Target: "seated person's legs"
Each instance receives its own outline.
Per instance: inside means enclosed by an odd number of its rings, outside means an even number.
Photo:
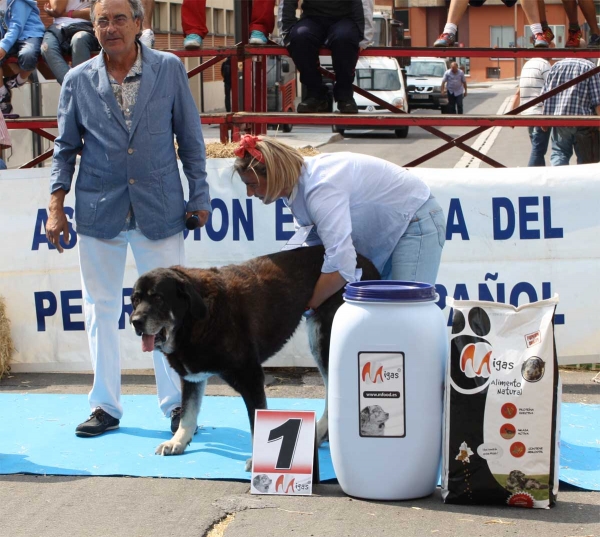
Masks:
[[[206,26],[206,0],[183,0],[181,11],[182,28],[185,36],[183,44],[186,50],[197,50],[201,48],[203,44],[203,40],[209,32]]]
[[[268,40],[268,36],[272,33],[274,26],[274,8],[275,0],[253,0],[252,4],[251,21],[249,28],[250,32],[249,44],[267,44]]]
[[[456,41],[457,27],[468,6],[469,0],[451,0],[446,24],[442,33],[434,43],[434,47],[446,47],[453,46]]]
[[[41,53],[46,63],[56,78],[57,82],[62,85],[63,79],[69,70],[69,66],[63,55],[60,42],[56,35],[51,29],[47,29],[44,35],[41,49]],[[53,24],[52,28],[56,28]]]
[[[290,32],[290,42],[288,49],[295,64],[300,73],[300,81],[307,87],[307,98],[298,105],[297,112],[302,113],[313,113],[324,112],[329,109],[321,74],[318,69],[319,63],[319,50],[325,41],[326,33],[326,28],[314,19],[306,17],[293,26]]]
[[[17,41],[7,56],[16,55],[18,59],[19,71],[18,75],[7,80],[6,83],[9,88],[13,89],[23,86],[28,79],[30,74],[36,69],[39,56],[41,51],[42,37],[36,37],[26,39],[21,41]]]
[[[343,113],[359,113],[353,97],[353,92],[352,85],[354,81],[356,64],[359,56],[359,46],[361,38],[359,30],[356,24],[351,19],[342,19],[332,24],[329,30],[328,35],[325,45],[331,49],[333,68],[336,75],[336,81],[334,87],[334,98],[338,105],[338,110]]]
[[[94,35],[85,31],[75,33],[71,40],[71,66],[74,67],[90,59],[92,51],[101,50],[98,42]]]
[[[142,32],[140,36],[140,42],[149,48],[154,48],[155,40],[154,33],[152,27],[153,15],[155,4],[154,0],[141,0],[144,8],[144,17],[142,25]]]

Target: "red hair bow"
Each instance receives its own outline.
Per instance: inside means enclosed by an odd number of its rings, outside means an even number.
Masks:
[[[256,143],[262,140],[258,137],[253,135],[244,135],[240,140],[238,147],[234,149],[234,153],[236,157],[243,158],[246,152],[247,152],[261,163],[264,164],[265,162],[264,157],[260,151],[256,147]]]

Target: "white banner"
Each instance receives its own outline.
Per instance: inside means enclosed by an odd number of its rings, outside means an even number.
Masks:
[[[556,318],[556,338],[560,364],[600,362],[600,316],[596,309],[600,299],[597,276],[600,272],[600,181],[600,164],[551,168],[481,169],[417,169],[413,171],[427,182],[446,212],[448,223],[447,239],[438,280],[439,305],[448,314],[446,298],[490,300],[518,305],[560,294]],[[83,320],[76,237],[61,256],[50,247],[44,236],[48,202],[49,168],[30,170],[11,170],[0,172],[0,222],[5,234],[0,262],[0,295],[5,296],[16,352],[13,359],[13,371],[70,371],[91,369]],[[205,228],[189,233],[185,241],[187,265],[201,267],[219,266],[280,250],[292,234],[292,218],[281,202],[264,207],[259,200],[246,198],[244,185],[232,172],[232,159],[210,159],[207,164],[214,216]],[[137,276],[132,256],[128,257],[124,286],[124,313],[120,321],[123,368],[151,368],[151,357],[141,353],[141,343],[128,326],[129,292]],[[302,328],[283,351],[267,363],[272,366],[313,366],[305,335]],[[72,221],[74,199],[72,192],[65,200],[67,215]]]

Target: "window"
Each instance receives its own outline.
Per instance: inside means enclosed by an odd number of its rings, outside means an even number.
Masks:
[[[515,41],[515,30],[513,26],[490,26],[490,48],[508,48],[516,46]]]
[[[374,32],[373,36],[373,40],[374,46],[378,47],[383,47],[387,46],[387,36],[386,19],[380,18],[375,18],[373,22]]]
[[[229,36],[233,36],[235,33],[235,24],[234,11],[232,10],[226,10],[226,34]]]
[[[410,28],[409,24],[410,20],[409,15],[409,10],[407,9],[396,9],[394,12],[394,19],[403,23],[404,26],[404,30],[409,30]]]
[[[446,64],[442,61],[411,61],[410,65],[406,67],[407,75],[421,77],[443,77],[446,70]]]
[[[161,29],[161,7],[160,3],[156,2],[154,6],[153,17],[153,30],[158,31],[162,30]]]
[[[213,11],[213,33],[221,35],[225,35],[225,11],[222,9],[218,9],[214,8]]]
[[[212,16],[212,9],[207,7],[206,9],[205,7],[205,17],[207,28],[209,33],[214,33],[214,26]]]
[[[170,32],[178,32],[182,31],[181,20],[181,5],[174,4],[170,4]]]
[[[463,71],[466,76],[470,76],[470,57],[456,57],[455,60],[458,64],[460,69]]]
[[[355,82],[360,88],[370,91],[396,91],[401,89],[400,81],[396,70],[386,69],[356,69]]]

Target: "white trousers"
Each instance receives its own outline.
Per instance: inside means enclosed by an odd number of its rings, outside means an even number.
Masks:
[[[183,234],[179,233],[163,240],[150,240],[137,229],[121,232],[116,238],[108,240],[100,239],[78,234],[78,245],[86,328],[94,374],[94,382],[89,397],[90,409],[100,407],[115,418],[121,419],[123,412],[121,401],[121,365],[118,324],[122,311],[122,293],[128,243],[132,249],[138,273],[142,274],[155,268],[185,263]],[[181,406],[181,379],[169,365],[164,355],[155,349],[153,357],[160,410],[167,416],[176,407]]]

